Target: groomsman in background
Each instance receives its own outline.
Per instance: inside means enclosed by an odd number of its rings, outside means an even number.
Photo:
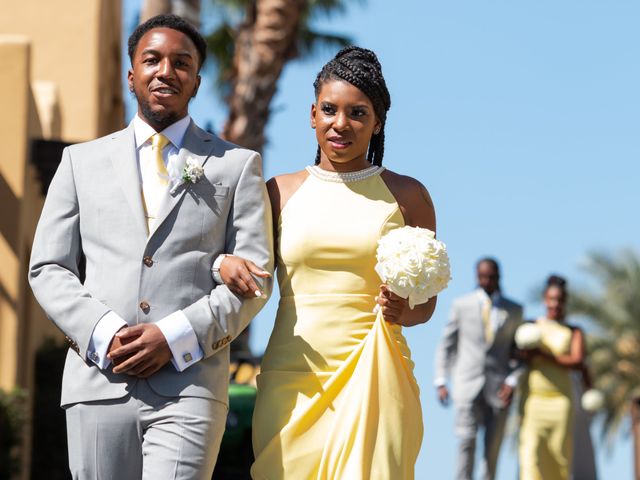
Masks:
[[[455,431],[459,441],[459,448],[456,475],[456,480],[469,480],[473,478],[476,438],[479,426],[484,427],[484,447],[481,479],[490,480],[495,477],[499,451],[503,436],[508,411],[519,376],[518,362],[514,358],[514,339],[515,331],[522,321],[522,307],[502,295],[500,284],[500,269],[497,261],[492,258],[482,258],[476,265],[478,286],[476,290],[455,300],[452,306],[450,316],[436,353],[435,384],[440,402],[445,406],[449,404],[449,390],[446,385],[450,373],[452,377],[453,389],[452,397],[456,412]]]

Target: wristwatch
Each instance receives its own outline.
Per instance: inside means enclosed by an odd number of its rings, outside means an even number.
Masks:
[[[220,274],[220,267],[225,257],[232,255],[227,254],[220,254],[216,259],[213,264],[212,269],[212,276],[216,284],[220,285],[225,284]]]

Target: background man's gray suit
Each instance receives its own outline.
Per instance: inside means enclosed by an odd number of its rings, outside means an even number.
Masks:
[[[453,400],[456,411],[456,434],[459,440],[459,448],[456,478],[460,480],[473,478],[473,473],[476,437],[479,426],[485,426],[483,466],[483,479],[493,479],[508,409],[498,397],[498,392],[508,376],[512,374],[517,365],[512,358],[515,331],[522,321],[522,310],[521,306],[501,296],[495,296],[493,305],[494,337],[492,342],[485,341],[485,329],[482,316],[483,292],[479,290],[454,300],[449,320],[436,353],[436,384],[443,384],[448,377],[452,376]]]
[[[67,148],[49,190],[34,241],[29,277],[34,293],[48,315],[65,334],[71,345],[65,365],[62,395],[62,406],[86,402],[120,399],[143,389],[145,396],[156,394],[159,398],[184,397],[206,399],[227,405],[229,342],[239,334],[264,304],[266,299],[243,300],[223,286],[215,285],[211,273],[212,261],[221,253],[231,253],[253,260],[258,266],[272,271],[273,259],[270,211],[259,154],[232,145],[202,130],[192,122],[184,135],[180,158],[189,156],[204,165],[204,176],[195,183],[184,183],[172,193],[167,192],[154,232],[148,236],[142,201],[133,126],[97,140]],[[179,373],[170,362],[146,380],[123,374],[114,374],[111,367],[101,370],[87,358],[89,342],[95,325],[111,309],[131,325],[155,322],[179,310],[183,311],[196,335],[205,358]],[[224,425],[225,408],[223,418],[214,419]]]

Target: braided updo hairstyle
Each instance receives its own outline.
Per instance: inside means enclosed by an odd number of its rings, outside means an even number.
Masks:
[[[367,159],[371,164],[381,166],[384,153],[384,145],[386,116],[391,104],[390,95],[383,76],[381,64],[373,51],[355,46],[348,46],[339,51],[333,59],[324,65],[313,83],[316,99],[324,82],[331,80],[342,80],[347,82],[359,89],[369,98],[373,105],[375,113],[381,123],[381,127],[378,133],[373,134],[369,144]],[[318,146],[315,164],[319,164],[320,160],[321,150]]]

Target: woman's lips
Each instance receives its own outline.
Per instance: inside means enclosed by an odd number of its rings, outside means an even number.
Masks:
[[[328,141],[333,149],[344,149],[348,148],[351,144],[351,142],[349,141],[344,140],[340,139],[329,139]]]

